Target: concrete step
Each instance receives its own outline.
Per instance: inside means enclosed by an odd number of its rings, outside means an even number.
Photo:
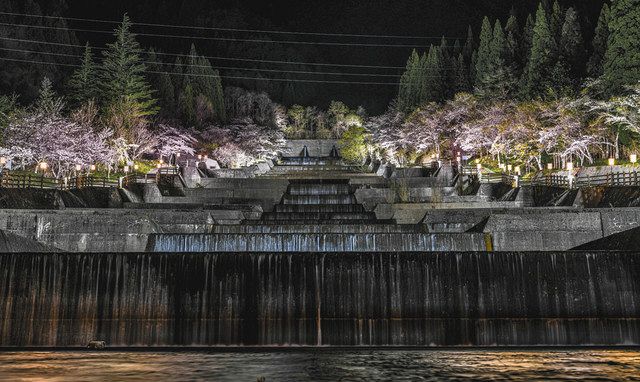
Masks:
[[[311,219],[290,219],[285,221],[273,219],[274,220],[245,220],[242,224],[249,225],[256,225],[256,224],[277,226],[285,224],[288,225],[308,225],[312,224],[325,225],[361,225],[396,224],[396,221],[392,219],[385,219],[375,220],[368,218],[366,219],[319,219],[315,220]]]
[[[469,251],[486,251],[485,235],[481,233],[451,233],[439,234],[417,233],[399,233],[333,234],[329,233],[289,234],[261,234],[156,234],[150,235],[147,247],[147,252],[178,253],[193,252],[303,252],[309,253],[330,252],[398,252]]]
[[[274,206],[273,212],[278,213],[361,213],[365,211],[362,205],[356,204],[281,204]]]
[[[267,212],[262,215],[262,220],[267,221],[276,221],[299,220],[315,221],[338,220],[362,220],[364,221],[376,219],[375,213],[371,212],[352,213],[330,212],[325,213],[323,212],[311,212],[307,213],[293,212]]]
[[[290,185],[287,192],[290,195],[315,195],[313,196],[322,195],[347,195],[351,193],[353,188],[343,182],[341,183],[328,184],[318,183],[295,183]]]
[[[356,197],[351,194],[345,194],[341,195],[284,195],[282,202],[285,205],[348,205],[357,203]]]
[[[373,224],[310,224],[284,224],[272,225],[256,223],[257,224],[231,225],[213,225],[211,228],[211,233],[309,233],[421,233],[426,233],[426,226],[422,225]]]

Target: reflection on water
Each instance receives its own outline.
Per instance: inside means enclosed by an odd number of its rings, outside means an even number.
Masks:
[[[276,381],[451,381],[469,379],[484,381],[640,381],[640,350],[546,350],[517,351],[497,350],[382,350],[336,351],[323,349],[279,352],[100,352],[64,351],[8,352],[0,353],[0,380],[23,381],[103,381],[107,380],[146,381],[160,380],[183,381],[199,380],[220,381],[255,381],[259,377],[265,377],[267,382]]]

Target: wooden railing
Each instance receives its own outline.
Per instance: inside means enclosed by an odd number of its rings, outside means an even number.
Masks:
[[[25,189],[29,188],[38,189],[56,189],[63,190],[78,189],[90,187],[113,188],[121,188],[129,186],[136,183],[159,183],[180,175],[179,169],[175,168],[162,168],[155,174],[132,174],[119,178],[88,175],[84,175],[67,178],[58,178],[48,177],[42,174],[15,172],[5,170],[0,173],[0,187],[5,188],[12,188]]]

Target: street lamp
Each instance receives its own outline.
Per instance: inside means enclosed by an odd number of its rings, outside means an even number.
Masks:
[[[125,167],[124,165],[124,173],[127,174],[129,172],[130,168],[127,164]]]
[[[96,170],[96,165],[94,164],[93,163],[90,167],[90,171],[93,172],[97,171]]]
[[[520,166],[516,166],[515,169],[515,171],[517,175],[521,175],[521,171]]]
[[[44,172],[47,170],[48,166],[49,165],[45,162],[41,162],[39,165],[40,169]]]
[[[139,168],[139,165],[138,164],[134,164],[133,168],[135,169],[133,170],[137,172]]]
[[[615,159],[613,158],[609,158],[608,161],[609,166],[614,166],[615,164]]]
[[[547,163],[547,169],[549,170],[553,170],[553,163],[549,162],[551,163]]]
[[[567,171],[572,171],[574,167],[573,168],[573,163],[571,162],[567,162],[566,167]]]
[[[633,164],[637,163],[637,154],[631,154],[630,157],[630,162]]]

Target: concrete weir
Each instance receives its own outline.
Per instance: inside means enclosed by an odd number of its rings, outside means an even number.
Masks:
[[[342,164],[335,158],[283,158],[279,165],[253,179],[192,178],[200,186],[165,196],[156,188],[157,198],[125,201],[119,209],[0,210],[0,347],[81,347],[94,340],[115,346],[497,346],[640,345],[640,251],[616,251],[619,244],[639,231],[640,213],[637,209],[580,210],[561,208],[540,209],[519,207],[508,201],[493,202],[485,196],[459,196],[446,179],[433,177],[430,171],[392,172],[389,179]],[[418,177],[398,181],[403,173]],[[326,144],[313,149],[320,152],[327,149]],[[474,208],[460,208],[467,202]]]
[[[639,345],[640,337],[640,253],[596,252],[476,253],[247,253],[29,254],[0,254],[0,346],[83,346],[93,339],[105,340],[109,346],[274,346],[291,345],[314,346],[447,346],[574,345]]]

